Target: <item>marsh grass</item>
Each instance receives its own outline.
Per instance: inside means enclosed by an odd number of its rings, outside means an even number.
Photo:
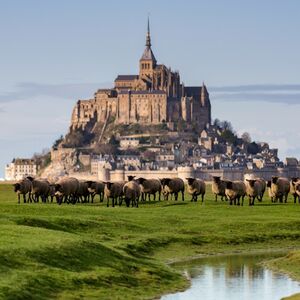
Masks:
[[[190,197],[184,202],[167,201],[141,203],[139,208],[112,207],[107,208],[105,203],[66,205],[59,206],[54,203],[44,204],[17,204],[16,198],[10,185],[0,185],[0,297],[7,299],[80,299],[151,299],[163,293],[182,289],[188,286],[186,279],[174,269],[165,263],[196,256],[257,250],[282,249],[298,248],[300,244],[300,205],[293,204],[290,198],[288,204],[271,204],[268,197],[253,207],[249,207],[246,200],[244,207],[229,206],[227,202],[216,202],[209,191],[203,204],[190,202]],[[295,256],[290,268],[296,270],[296,263],[300,265],[299,259]],[[286,266],[282,261],[281,270]],[[296,271],[294,275],[300,277]]]

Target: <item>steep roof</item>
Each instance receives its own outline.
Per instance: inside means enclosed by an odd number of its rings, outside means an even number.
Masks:
[[[114,80],[117,81],[132,81],[136,79],[138,79],[139,76],[137,75],[118,75],[116,79]]]
[[[151,48],[151,43],[150,30],[149,19],[148,17],[147,32],[146,39],[146,43],[145,45],[146,47],[140,60],[152,60],[156,65],[156,60]]]
[[[185,94],[185,95],[189,97],[196,96],[200,96],[201,94],[201,87],[199,86],[189,86],[191,87],[186,87],[184,88]]]
[[[152,51],[151,47],[146,47],[140,60],[151,60],[155,62],[156,64],[156,59]]]
[[[122,90],[118,93],[121,94],[128,94],[130,92],[132,94],[150,94],[148,95],[155,94],[166,94],[166,92],[165,91],[157,90],[148,91],[140,90],[142,91],[130,90]]]

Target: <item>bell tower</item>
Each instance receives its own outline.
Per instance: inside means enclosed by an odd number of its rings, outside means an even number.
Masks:
[[[149,16],[148,18],[147,29],[145,49],[141,58],[139,62],[139,72],[140,78],[145,78],[152,79],[153,71],[153,70],[156,66],[156,60],[151,48],[150,26],[149,23]]]

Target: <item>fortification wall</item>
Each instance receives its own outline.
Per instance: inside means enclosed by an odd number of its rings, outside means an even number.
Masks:
[[[127,175],[132,175],[138,177],[143,177],[147,179],[152,178],[178,177],[183,179],[185,182],[187,177],[193,177],[200,178],[206,181],[211,181],[213,176],[219,176],[223,179],[234,181],[235,180],[244,180],[244,174],[253,174],[254,177],[262,178],[266,180],[270,180],[272,176],[277,176],[290,178],[293,177],[300,177],[300,168],[290,169],[289,168],[269,169],[256,170],[252,171],[240,169],[233,169],[211,170],[202,170],[198,169],[196,170],[190,167],[180,167],[176,170],[159,170],[155,171],[151,170],[127,171],[123,170],[106,171],[105,175],[106,180],[116,181],[120,181],[127,180]]]

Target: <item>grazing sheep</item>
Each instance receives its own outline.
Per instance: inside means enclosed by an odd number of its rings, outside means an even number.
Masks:
[[[260,178],[255,179],[261,184],[261,193],[262,194],[258,195],[258,201],[261,202],[265,193],[266,188],[266,184],[265,180],[264,180]]]
[[[30,180],[26,178],[25,178],[21,180],[14,184],[13,183],[14,188],[14,192],[16,192],[18,197],[18,202],[20,205],[20,195],[23,195],[23,200],[25,204],[26,202],[26,196],[28,193],[28,201],[32,202],[31,195],[32,184]]]
[[[200,179],[190,178],[186,178],[187,180],[188,185],[187,187],[187,191],[192,197],[191,201],[197,201],[198,196],[200,195],[202,199],[202,203],[204,201],[204,197],[206,190],[206,186],[204,181]]]
[[[64,200],[64,202],[75,204],[77,201],[77,194],[79,187],[79,181],[75,178],[69,177],[65,177],[60,179],[55,183],[55,196],[57,197],[57,201],[59,205],[61,205],[63,200]]]
[[[142,199],[146,199],[147,194],[150,202],[150,195],[153,195],[153,199],[155,202],[156,198],[156,194],[158,191],[159,197],[159,202],[161,199],[161,189],[162,191],[161,183],[159,179],[151,179],[139,178],[135,181],[140,184],[141,187]]]
[[[261,201],[265,190],[265,182],[260,179],[246,179],[245,183],[246,187],[246,193],[249,198],[249,205],[254,205],[255,199],[261,199],[260,201]]]
[[[49,186],[49,190],[48,197],[50,197],[51,203],[53,202],[53,198],[55,197],[55,186],[54,184],[50,184]]]
[[[174,194],[176,202],[178,199],[178,193],[181,192],[182,194],[182,201],[184,201],[184,188],[185,190],[184,181],[180,178],[165,178],[161,179],[162,190],[164,195],[165,200],[169,200],[168,199],[169,194]]]
[[[290,182],[290,193],[293,195],[294,201],[295,204],[298,197],[296,189],[296,186],[297,182],[300,182],[300,179],[296,177],[293,177]]]
[[[230,204],[231,206],[234,202],[234,205],[240,205],[240,198],[242,198],[242,205],[243,205],[245,194],[246,196],[246,186],[244,182],[240,181],[226,181],[226,187],[225,192],[226,196],[230,202]]]
[[[280,203],[284,202],[283,201],[283,197],[285,199],[285,203],[287,203],[287,200],[290,189],[290,183],[288,179],[286,178],[275,176],[273,176],[271,182],[271,187],[270,187],[272,195],[274,195],[273,201],[277,201],[279,198]]]
[[[94,197],[98,194],[100,198],[100,202],[103,202],[104,196],[104,192],[105,184],[103,182],[95,181],[86,181],[87,185],[88,185],[88,189],[91,194],[91,201],[93,204]]]
[[[45,202],[47,201],[50,190],[50,185],[48,181],[44,179],[34,179],[33,177],[29,176],[26,178],[31,181],[32,186],[31,193],[34,201],[37,202],[39,201],[39,197],[41,197],[42,202],[46,203]]]
[[[89,191],[87,182],[85,181],[79,181],[79,185],[78,190],[76,194],[76,195],[81,202],[84,203],[89,202],[90,191]]]
[[[267,185],[269,198],[270,198],[272,203],[275,202],[275,195],[271,188],[272,184],[272,182],[270,179],[268,182],[267,180]]]
[[[125,202],[127,207],[129,207],[131,201],[132,207],[138,207],[139,198],[141,194],[141,188],[139,184],[135,181],[129,181],[123,186],[123,190]]]
[[[134,178],[137,176],[128,175],[127,178],[128,178],[128,182],[135,180]]]
[[[107,207],[109,207],[109,198],[113,199],[112,200],[112,205],[114,208],[115,204],[115,203],[119,198],[120,202],[119,204],[121,205],[121,199],[123,195],[123,187],[125,183],[126,182],[104,182],[105,186],[104,191],[104,196],[107,200]]]
[[[226,182],[222,180],[220,176],[213,176],[212,189],[212,193],[215,194],[215,201],[217,201],[217,196],[221,196],[221,200],[223,201],[223,197],[225,197]]]
[[[300,205],[300,180],[298,180],[295,185],[295,189],[297,197],[298,197],[298,202]]]

